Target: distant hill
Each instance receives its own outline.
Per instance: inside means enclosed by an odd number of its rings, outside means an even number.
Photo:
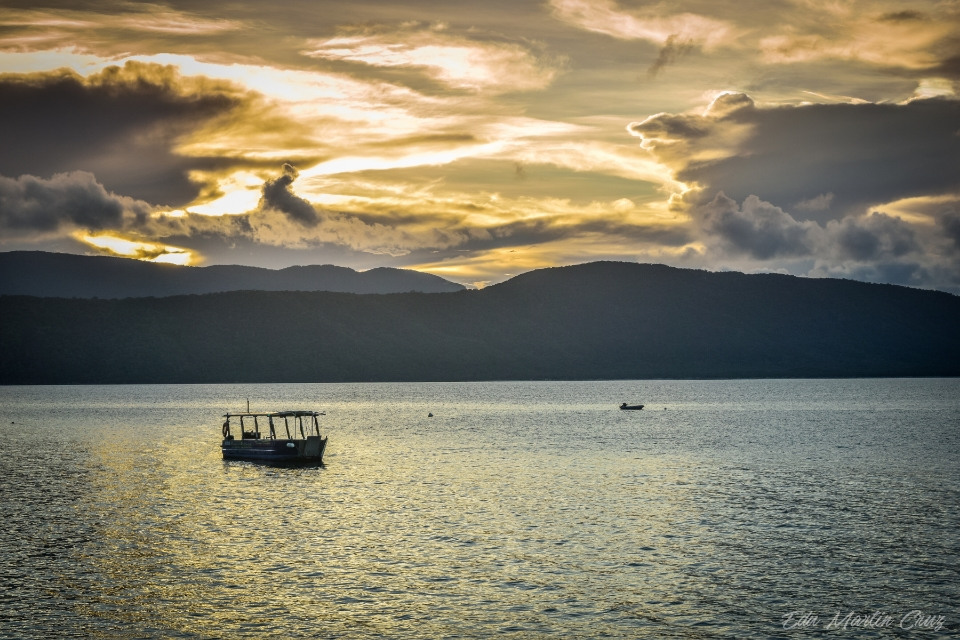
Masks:
[[[137,297],[158,297],[246,290],[279,291],[329,291],[359,293],[397,293],[413,291],[431,293],[460,291],[465,287],[433,275],[404,269],[378,268],[362,272],[331,265],[296,266],[278,270],[244,266],[225,266],[189,267],[102,256],[89,256],[31,251],[0,252],[0,295],[30,295],[42,297],[116,298]]]
[[[83,383],[393,381],[524,379],[591,379],[960,376],[960,298],[946,293],[841,280],[709,272],[627,263],[593,263],[531,272],[495,286],[440,295],[412,293],[372,296],[324,292],[242,292],[146,299],[94,300],[7,296],[0,299],[0,383]]]

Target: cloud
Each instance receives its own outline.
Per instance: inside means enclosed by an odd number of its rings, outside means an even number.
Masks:
[[[671,34],[667,39],[664,45],[660,50],[657,58],[654,62],[648,69],[648,76],[653,77],[657,76],[663,68],[679,59],[694,49],[694,44],[689,40],[682,40],[675,34]]]
[[[550,5],[555,17],[563,21],[587,30],[626,40],[644,40],[664,45],[673,39],[711,49],[730,39],[735,31],[728,21],[692,12],[664,12],[664,5],[656,4],[632,11],[622,10],[611,0],[551,0]]]
[[[902,257],[921,248],[917,241],[915,232],[901,220],[879,212],[874,212],[862,218],[849,217],[839,221],[830,221],[826,226],[826,230],[840,258],[861,261],[876,261]]]
[[[709,235],[719,240],[731,250],[759,259],[768,259],[778,257],[810,256],[815,250],[821,230],[814,222],[800,223],[781,209],[752,195],[744,200],[742,207],[721,192],[707,205],[700,210],[702,228]]]
[[[0,229],[11,236],[26,236],[38,233],[50,234],[77,229],[94,231],[119,228],[130,219],[143,221],[150,215],[152,207],[148,203],[108,192],[89,172],[76,171],[68,173],[57,174],[48,180],[29,175],[12,178],[0,176]]]
[[[948,4],[926,4],[919,10],[881,11],[876,2],[860,0],[855,2],[822,4],[818,6],[820,19],[791,20],[786,14],[779,23],[786,26],[781,30],[763,35],[757,44],[764,61],[769,64],[792,64],[822,61],[849,61],[912,72],[929,72],[942,67],[943,63],[957,53],[955,34],[960,21],[960,12]]]
[[[799,202],[795,205],[796,210],[803,211],[825,211],[829,210],[834,197],[832,191],[831,193],[821,194],[813,198]]]
[[[259,209],[248,216],[254,237],[263,244],[304,247],[337,247],[394,258],[404,258],[405,264],[466,264],[471,254],[501,253],[516,248],[548,243],[556,247],[563,245],[565,255],[590,246],[603,247],[629,257],[644,249],[682,246],[691,237],[670,218],[654,217],[625,197],[606,202],[572,203],[569,199],[526,196],[524,182],[540,179],[537,173],[522,181],[516,178],[517,164],[503,166],[503,182],[517,189],[514,198],[487,191],[454,192],[438,181],[418,185],[407,178],[412,170],[370,172],[361,184],[351,180],[329,178],[323,184],[328,192],[315,196],[325,202],[322,206],[301,196],[292,196],[298,207],[312,206],[317,215],[315,223],[302,224],[301,219],[283,212],[291,206],[288,200],[295,175],[289,167],[283,176],[268,181]],[[462,169],[473,174],[472,163]]]
[[[925,21],[925,16],[922,12],[910,10],[902,10],[879,15],[877,20],[881,22],[889,22],[898,23],[902,22]]]
[[[86,233],[76,233],[74,238],[108,255],[132,258],[140,260],[186,265],[192,262],[193,256],[191,252],[180,247],[176,247],[153,242],[136,241],[110,234],[94,235]]]
[[[385,215],[361,209],[354,211],[337,211],[320,207],[293,193],[291,186],[300,174],[292,165],[284,163],[282,175],[264,182],[259,208],[246,216],[250,225],[252,237],[264,244],[290,247],[331,246],[348,248],[353,251],[397,257],[425,247],[444,248],[462,243],[466,237],[455,216],[405,215],[392,210]],[[361,205],[370,205],[361,201]]]
[[[851,215],[822,224],[812,220],[800,221],[783,209],[752,195],[740,204],[720,192],[711,202],[694,206],[692,212],[704,250],[696,259],[716,268],[719,264],[741,271],[777,271],[817,277],[841,277],[868,281],[937,288],[960,293],[960,219],[951,210],[934,218],[921,217],[913,224],[899,217],[878,211],[863,215]],[[935,226],[936,222],[950,238],[946,243]]]
[[[554,64],[550,64],[543,56],[537,56],[526,46],[499,40],[480,40],[450,33],[442,25],[429,28],[414,25],[399,29],[373,29],[369,27],[358,33],[346,33],[329,39],[311,41],[303,55],[327,60],[357,62],[374,67],[420,70],[434,80],[448,87],[472,91],[500,92],[542,89],[551,83],[557,73]]]
[[[77,250],[73,243],[80,242],[87,249],[93,247],[104,253],[155,260],[189,259],[196,252],[169,244],[171,237],[189,248],[213,240],[223,242],[251,236],[252,230],[245,216],[212,217],[158,209],[149,203],[108,191],[90,172],[76,171],[53,175],[50,179],[27,175],[14,178],[0,176],[0,245],[13,249],[32,249],[49,242],[60,249]]]
[[[714,118],[725,118],[730,115],[742,110],[747,113],[755,107],[755,102],[749,95],[742,93],[730,91],[725,91],[718,94],[710,103],[705,111],[705,115]]]
[[[121,67],[114,66],[85,78],[69,70],[22,74],[0,74],[0,136],[7,150],[0,154],[0,175],[47,175],[78,170],[92,172],[108,189],[156,203],[181,205],[195,198],[200,188],[189,177],[190,170],[214,167],[221,163],[218,159],[185,157],[176,151],[182,137],[238,106],[243,98],[234,86],[201,78],[183,78],[174,67],[128,61]]]
[[[283,213],[293,220],[305,225],[314,225],[320,220],[315,208],[307,201],[294,194],[289,187],[298,176],[298,172],[291,164],[284,164],[282,175],[265,183],[262,189],[261,209],[272,209]]]
[[[688,168],[706,166],[734,155],[739,147],[754,133],[753,117],[754,101],[744,94],[723,92],[713,100],[704,114],[678,114],[662,113],[651,116],[642,121],[630,123],[626,128],[630,134],[641,139],[641,147],[651,152],[656,159],[673,170],[678,179],[685,179],[684,174]]]
[[[955,35],[960,24],[960,12],[951,3],[926,3],[919,9],[904,10],[895,4],[878,3],[873,0],[852,0],[842,3],[817,1],[743,6],[744,10],[736,11],[727,3],[708,3],[685,0],[668,3],[644,3],[629,8],[611,0],[551,0],[550,5],[554,17],[575,27],[622,40],[641,40],[661,45],[660,54],[650,69],[661,70],[663,62],[674,59],[670,39],[687,47],[698,47],[711,52],[721,50],[747,56],[760,65],[791,65],[843,61],[920,74],[934,72],[955,74],[958,46]]]
[[[940,216],[939,223],[948,239],[951,240],[956,249],[960,251],[960,211],[954,210],[950,210]]]
[[[955,193],[958,187],[956,168],[960,165],[960,135],[956,134],[960,115],[960,100],[940,98],[917,100],[904,104],[843,104],[758,108],[744,94],[725,94],[704,114],[660,114],[629,126],[629,131],[643,140],[641,144],[672,169],[679,180],[701,186],[704,197],[712,198],[719,190],[738,202],[752,195],[782,207],[794,207],[808,218],[824,222],[837,215],[864,214],[869,207],[913,196]],[[823,194],[832,194],[828,208],[824,208]]]
[[[697,217],[701,228],[711,242],[716,240],[725,251],[761,260],[784,257],[790,258],[807,257],[839,263],[850,260],[861,262],[887,261],[900,258],[924,250],[914,229],[900,218],[874,211],[864,216],[850,216],[821,225],[813,221],[798,221],[789,213],[753,195],[745,199],[741,206],[721,192],[708,204],[697,208]]]
[[[0,12],[0,68],[21,72],[0,75],[0,173],[15,183],[39,179],[49,191],[63,174],[109,204],[87,215],[59,203],[52,214],[26,209],[22,184],[2,224],[61,238],[82,226],[95,235],[213,255],[218,262],[255,261],[270,266],[336,260],[355,265],[476,265],[476,281],[502,278],[498,260],[514,269],[604,258],[668,262],[682,265],[871,278],[892,277],[942,283],[958,272],[957,144],[960,12],[951,3],[813,0],[796,3],[629,2],[625,0],[552,0],[501,5],[425,2],[376,4],[331,0],[309,10],[301,2],[164,4],[102,0]],[[636,92],[637,64],[644,66],[656,90]]]
[[[68,8],[56,9],[37,8],[29,9],[5,8],[0,17],[0,25],[3,29],[0,38],[0,49],[49,49],[73,48],[111,55],[128,53],[130,39],[139,40],[142,46],[155,38],[172,38],[183,39],[208,38],[233,32],[242,28],[242,22],[218,18],[205,18],[193,13],[178,11],[158,3],[111,2],[92,10],[77,2]]]

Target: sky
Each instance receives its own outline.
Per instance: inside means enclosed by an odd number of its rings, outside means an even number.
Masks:
[[[956,0],[680,0],[669,2],[610,0],[363,1],[303,0],[173,2],[0,0],[0,250],[38,250],[123,256],[188,265],[239,264],[278,268],[299,264],[336,264],[360,270],[385,266],[419,270],[479,288],[533,269],[605,260],[668,264],[679,267],[846,278],[960,292],[960,3]]]

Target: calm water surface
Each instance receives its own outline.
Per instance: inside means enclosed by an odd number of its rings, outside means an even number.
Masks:
[[[960,380],[908,380],[252,385],[0,387],[0,532],[0,638],[612,637],[651,638],[953,637],[960,628]],[[280,469],[220,459],[220,415],[244,408],[247,397],[255,410],[323,409],[329,442],[324,467]],[[622,401],[646,403],[641,413],[616,410]]]

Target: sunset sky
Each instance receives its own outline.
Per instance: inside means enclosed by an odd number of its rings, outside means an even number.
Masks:
[[[960,292],[960,1],[782,0],[641,2],[606,0],[367,1],[159,2],[4,0],[0,5],[0,251],[30,249],[137,257],[184,264],[244,264],[276,268],[299,264],[411,267],[471,286],[484,286],[536,268],[608,259],[710,269],[852,278]]]

